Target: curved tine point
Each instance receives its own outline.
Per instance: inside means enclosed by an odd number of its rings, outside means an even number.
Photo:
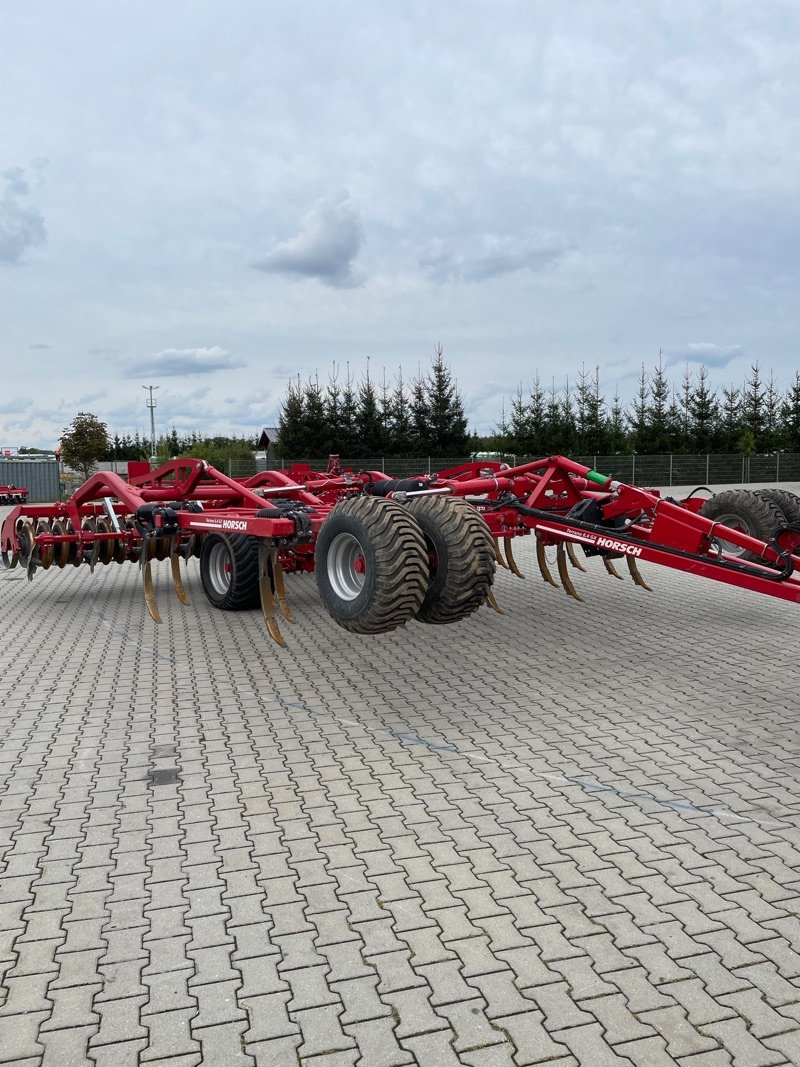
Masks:
[[[275,593],[277,596],[280,612],[284,619],[289,622],[293,621],[287,598],[285,587],[285,580],[284,571],[276,548],[271,555],[271,566]]]
[[[626,556],[626,560],[631,577],[636,585],[648,591],[653,591],[651,587],[646,582],[641,575],[636,560],[630,556]]]
[[[32,582],[34,576],[37,568],[37,562],[34,554],[32,553],[28,561],[26,569],[28,582]]]
[[[171,569],[173,581],[176,593],[181,603],[185,605],[189,605],[189,600],[184,587],[180,570],[180,557],[176,551],[173,542],[173,549],[170,555]]]
[[[486,595],[486,603],[492,610],[500,614],[505,614],[505,612],[499,605],[491,589],[488,589]]]
[[[620,580],[624,580],[623,576],[616,570],[611,560],[604,556],[602,556],[603,564],[607,572],[615,578]]]
[[[149,560],[144,564],[143,571],[143,577],[145,601],[149,614],[155,623],[161,623],[162,621],[156,602],[152,574],[151,562]]]
[[[557,564],[560,577],[566,593],[581,603],[583,599],[577,592],[570,576],[568,567],[567,558],[564,542],[558,542],[557,549]]]
[[[558,588],[558,584],[554,579],[550,571],[545,552],[545,547],[538,535],[536,539],[537,543],[536,552],[537,560],[543,579],[554,588]]]
[[[504,560],[500,551],[498,541],[494,538],[492,538],[492,542],[496,561],[503,569],[508,569],[508,565],[505,560]]]
[[[504,540],[504,550],[509,569],[513,574],[522,579],[525,577],[519,569],[514,557],[511,545],[511,538],[507,537]]]
[[[566,542],[566,549],[569,560],[572,566],[582,572],[586,572],[586,568],[582,564],[577,555],[574,544],[571,542]]]
[[[274,599],[270,569],[270,550],[263,538],[259,544],[259,589],[262,612],[267,630],[270,635],[277,644],[285,647],[285,642],[282,636],[274,611]]]
[[[100,541],[96,539],[93,541],[91,554],[89,559],[90,573],[93,574],[98,560],[99,555]]]

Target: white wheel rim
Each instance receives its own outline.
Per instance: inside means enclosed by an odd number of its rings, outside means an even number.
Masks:
[[[357,561],[364,559],[364,552],[360,543],[353,535],[343,532],[334,537],[329,548],[327,562],[327,574],[332,590],[342,600],[351,601],[357,598],[363,589],[366,577],[363,569],[357,569]]]
[[[210,583],[215,593],[220,596],[226,595],[230,589],[231,581],[231,560],[229,551],[225,543],[216,543],[211,548],[208,563],[208,575]]]

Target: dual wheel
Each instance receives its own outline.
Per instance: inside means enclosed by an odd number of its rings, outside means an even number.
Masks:
[[[427,623],[446,624],[466,618],[483,604],[494,580],[495,560],[491,536],[483,518],[465,500],[440,496],[415,497],[405,506],[386,498],[359,496],[342,501],[333,509],[323,525],[316,543],[315,567],[318,590],[325,607],[338,624],[354,633],[373,634],[392,630],[415,618]],[[206,536],[200,559],[201,580],[206,597],[215,607],[225,610],[249,609],[258,605],[258,539],[241,535],[215,534]]]

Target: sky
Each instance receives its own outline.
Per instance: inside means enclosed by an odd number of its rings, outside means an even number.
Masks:
[[[439,342],[465,404],[471,430],[486,434],[498,425],[502,406],[536,374],[559,387],[597,365],[604,395],[632,397],[640,369],[662,361],[677,385],[686,369],[710,368],[712,385],[740,384],[755,360],[785,389],[800,366],[800,107],[800,7],[795,0],[570,0],[461,0],[435,4],[418,0],[246,0],[122,3],[7,0],[0,22],[0,447],[52,447],[79,410],[95,413],[113,433],[149,433],[148,386],[157,386],[156,432],[253,435],[276,422],[290,379],[369,374],[376,383],[426,372]]]

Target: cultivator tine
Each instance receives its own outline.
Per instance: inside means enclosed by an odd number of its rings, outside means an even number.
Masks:
[[[607,572],[614,577],[620,580],[624,580],[623,576],[616,570],[611,560],[604,556],[602,556],[603,564]]]
[[[636,585],[648,591],[653,591],[651,587],[646,582],[642,577],[635,559],[630,556],[626,556],[626,560],[631,577]]]
[[[277,597],[280,611],[284,619],[289,622],[293,621],[286,594],[284,573],[277,549],[271,552],[271,571],[273,579],[274,588],[274,592]]]
[[[512,573],[518,577],[524,579],[525,576],[522,574],[518,567],[514,557],[511,545],[511,538],[507,537],[504,540],[504,550],[508,566]]]
[[[566,549],[569,560],[572,566],[582,572],[586,572],[586,568],[582,564],[577,556],[573,542],[567,542]]]
[[[183,583],[180,568],[180,557],[176,550],[174,539],[171,547],[170,558],[171,572],[176,594],[182,604],[188,605],[189,601]]]
[[[558,571],[564,588],[567,594],[578,601],[582,602],[583,598],[578,594],[569,573],[565,544],[563,541],[558,543],[557,548],[557,561]]]
[[[266,541],[262,539],[259,543],[259,588],[262,610],[266,626],[270,635],[279,645],[284,646],[285,642],[281,633],[275,614],[275,602],[270,565],[271,561],[272,551]]]
[[[499,605],[491,589],[488,589],[486,595],[486,600],[487,606],[491,608],[494,611],[500,614],[505,614],[505,612]]]
[[[557,589],[558,585],[551,573],[546,556],[544,544],[537,534],[536,540],[537,544],[536,550],[537,562],[544,581]]]
[[[496,561],[501,568],[508,569],[508,563],[503,559],[498,542],[495,538],[492,538],[492,542]]]
[[[147,559],[142,566],[145,601],[149,613],[154,622],[161,623],[162,621],[156,602],[152,573],[151,561]]]

